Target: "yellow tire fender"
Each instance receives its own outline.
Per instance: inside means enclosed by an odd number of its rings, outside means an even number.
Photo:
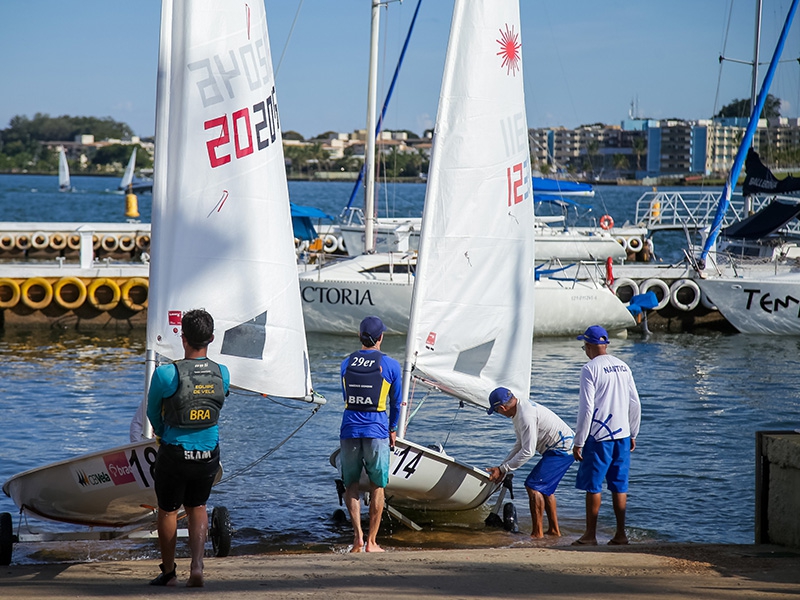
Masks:
[[[81,306],[85,301],[88,295],[87,288],[84,282],[80,278],[69,276],[71,277],[63,277],[56,282],[53,288],[54,299],[59,306],[68,310],[73,310]],[[64,288],[71,285],[75,287],[78,291],[78,297],[74,300],[70,301],[65,299],[62,294]]]
[[[109,278],[97,278],[90,283],[87,289],[88,299],[92,306],[101,311],[109,311],[117,306],[121,298],[121,291],[117,282]],[[103,287],[107,287],[112,293],[112,299],[105,303],[101,303],[97,297],[97,291]]]
[[[28,279],[20,286],[21,300],[26,306],[34,310],[40,310],[48,306],[53,301],[53,287],[49,281],[42,277],[33,277]],[[43,297],[38,301],[31,298],[29,294],[32,288],[40,287],[44,292]]]
[[[11,308],[15,306],[19,301],[21,297],[21,291],[18,282],[12,279],[4,278],[0,278],[0,309]],[[8,299],[2,299],[7,295],[1,291],[6,287],[10,292]]]
[[[146,308],[148,303],[147,298],[141,303],[137,303],[132,299],[130,294],[131,290],[137,287],[142,287],[149,295],[149,283],[148,279],[141,277],[134,277],[125,282],[121,287],[121,299],[124,305],[129,309],[138,312]]]

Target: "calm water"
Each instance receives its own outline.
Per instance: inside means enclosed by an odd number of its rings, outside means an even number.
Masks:
[[[753,540],[754,482],[754,433],[762,429],[794,429],[800,427],[800,339],[733,335],[656,334],[645,341],[636,336],[614,342],[610,350],[631,364],[643,403],[643,422],[633,462],[628,521],[632,540],[747,543]],[[0,482],[16,473],[70,456],[126,443],[130,419],[143,394],[144,333],[70,332],[14,329],[0,332],[0,405],[5,419],[0,445]],[[331,518],[338,506],[328,454],[337,446],[340,417],[338,364],[356,345],[356,340],[317,335],[307,338],[315,388],[330,400],[298,434],[253,469],[215,488],[209,504],[228,506],[236,530],[233,553],[304,549],[342,551],[351,538],[350,529]],[[124,208],[122,196],[112,193],[116,179],[74,177],[75,193],[54,193],[55,177],[0,176],[0,206],[9,220],[118,220]],[[515,441],[511,422],[456,403],[443,396],[430,398],[410,426],[409,438],[421,443],[445,442],[448,453],[481,468],[498,464]],[[229,475],[271,450],[311,414],[307,405],[277,403],[261,398],[235,394],[222,412],[223,461]],[[535,340],[531,395],[574,425],[577,406],[579,370],[585,359],[578,342],[570,339]],[[420,522],[432,524],[419,534],[396,527],[383,538],[388,547],[494,546],[529,543],[526,537],[483,529],[484,510],[462,515],[414,515]],[[157,555],[153,544],[80,543],[21,544],[15,548],[15,561],[82,560],[99,557]],[[291,200],[338,214],[349,193],[349,184],[290,183]],[[574,489],[575,466],[558,488],[559,515],[565,537],[578,536],[583,526],[583,494]],[[618,223],[632,217],[634,203],[644,188],[604,188],[593,202],[599,215],[609,211]],[[420,214],[424,185],[403,185],[385,191],[385,202],[399,214]],[[515,500],[524,530],[529,529],[529,513],[520,480]],[[613,515],[606,497],[601,513],[601,534],[612,535]],[[389,338],[383,350],[401,359],[405,339]],[[67,526],[31,520],[36,529],[65,530]],[[2,495],[0,512],[18,513],[12,502]],[[149,195],[138,201],[144,219],[149,213]]]

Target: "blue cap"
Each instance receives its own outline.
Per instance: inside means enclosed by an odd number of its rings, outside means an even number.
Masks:
[[[598,325],[591,326],[581,335],[577,336],[577,340],[584,341],[591,344],[604,345],[609,343],[609,336],[606,330],[602,327]]]
[[[368,316],[361,321],[359,335],[362,339],[367,338],[375,345],[381,336],[387,329],[379,317],[375,316]]]
[[[489,397],[489,402],[490,406],[487,410],[487,414],[489,415],[493,414],[498,406],[506,404],[513,396],[512,392],[507,388],[503,387],[499,387],[492,391]]]

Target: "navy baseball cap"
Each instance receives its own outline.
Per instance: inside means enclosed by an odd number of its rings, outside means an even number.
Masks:
[[[604,345],[609,343],[609,336],[606,330],[602,327],[598,325],[590,326],[583,334],[579,335],[576,339],[592,344],[599,345]]]
[[[487,414],[489,415],[493,414],[498,406],[506,404],[513,396],[512,392],[507,388],[503,387],[499,387],[492,391],[489,397],[489,402],[490,406],[487,410]]]
[[[381,336],[386,331],[386,327],[379,317],[375,316],[368,316],[361,321],[360,328],[360,337],[364,338],[367,337],[375,344]]]

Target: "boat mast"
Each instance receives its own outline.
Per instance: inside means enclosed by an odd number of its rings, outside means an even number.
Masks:
[[[368,90],[367,117],[367,141],[365,155],[365,170],[366,174],[365,191],[365,207],[364,211],[365,225],[365,243],[364,252],[368,254],[374,253],[375,249],[374,233],[375,217],[375,189],[375,162],[376,128],[377,82],[378,56],[378,39],[379,35],[381,2],[377,0],[372,0]]]
[[[756,7],[755,28],[754,43],[754,56],[753,60],[750,104],[751,110],[756,104],[758,89],[758,73],[760,53],[761,26],[762,4],[762,0],[756,0]],[[749,195],[744,197],[744,214],[749,215],[752,209],[752,199]]]

